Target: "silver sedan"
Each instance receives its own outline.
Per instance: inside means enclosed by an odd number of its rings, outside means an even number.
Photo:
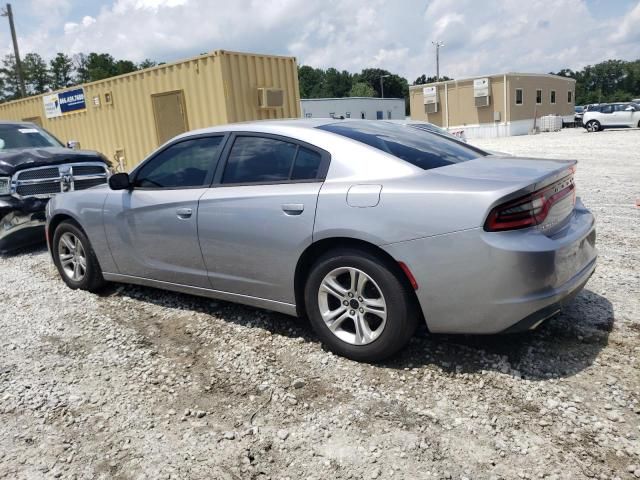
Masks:
[[[67,286],[96,292],[106,281],[132,283],[231,301],[308,318],[321,340],[336,353],[358,360],[378,361],[405,347],[420,320],[434,333],[489,334],[533,329],[557,312],[584,286],[596,267],[594,218],[576,197],[574,181],[575,161],[496,157],[451,138],[384,121],[336,120],[285,120],[228,125],[191,132],[175,138],[159,148],[130,173],[114,174],[106,186],[56,196],[47,206],[47,238],[52,257]]]

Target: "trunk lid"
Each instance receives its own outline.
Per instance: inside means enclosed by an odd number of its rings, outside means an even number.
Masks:
[[[488,206],[485,219],[495,207],[509,203],[537,192],[543,192],[547,198],[552,198],[556,193],[560,198],[550,205],[543,220],[535,226],[540,230],[552,234],[562,227],[573,211],[575,203],[575,192],[573,178],[577,161],[511,157],[486,157],[459,163],[430,171],[446,177],[453,183],[472,185],[473,190],[487,189],[493,192],[492,201]],[[561,192],[571,193],[563,196]]]

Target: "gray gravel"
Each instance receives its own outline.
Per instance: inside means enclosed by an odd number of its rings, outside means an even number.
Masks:
[[[327,353],[305,324],[288,317],[239,306],[134,286],[113,286],[100,296],[65,288],[43,249],[0,258],[0,329],[0,478],[237,479],[273,479],[588,478],[640,478],[640,207],[640,129],[589,134],[575,131],[481,141],[477,145],[517,154],[580,159],[577,175],[579,194],[598,217],[600,258],[597,272],[569,309],[534,332],[517,336],[467,337],[418,335],[403,355],[379,366],[360,364]]]

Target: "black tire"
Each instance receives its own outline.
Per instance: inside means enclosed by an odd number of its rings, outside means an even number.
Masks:
[[[63,221],[57,227],[53,235],[52,252],[53,259],[60,275],[69,288],[85,290],[91,292],[96,292],[103,288],[106,283],[103,277],[99,263],[91,245],[86,235],[74,222],[68,221]],[[62,266],[60,245],[62,237],[66,232],[76,237],[80,243],[86,260],[86,268],[81,278],[77,280],[72,279]]]
[[[319,258],[311,269],[305,285],[305,303],[307,314],[314,330],[326,346],[337,354],[357,361],[376,362],[392,356],[407,345],[416,330],[418,319],[416,303],[407,282],[401,277],[402,273],[399,268],[391,262],[386,261],[369,252],[352,248],[340,248],[328,252]],[[331,331],[323,319],[320,309],[318,296],[322,282],[329,273],[344,267],[357,269],[369,276],[375,283],[386,303],[386,323],[377,338],[370,343],[362,345],[356,345],[342,340]]]
[[[590,132],[594,132],[601,131],[602,127],[600,123],[596,120],[590,120],[584,126],[586,130]]]

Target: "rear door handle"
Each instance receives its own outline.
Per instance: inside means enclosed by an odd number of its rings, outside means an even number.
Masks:
[[[286,203],[281,206],[285,214],[290,215],[300,215],[304,210],[304,206],[303,204],[293,203]]]
[[[183,219],[187,219],[191,217],[194,211],[190,208],[178,208],[176,211],[178,218]]]

